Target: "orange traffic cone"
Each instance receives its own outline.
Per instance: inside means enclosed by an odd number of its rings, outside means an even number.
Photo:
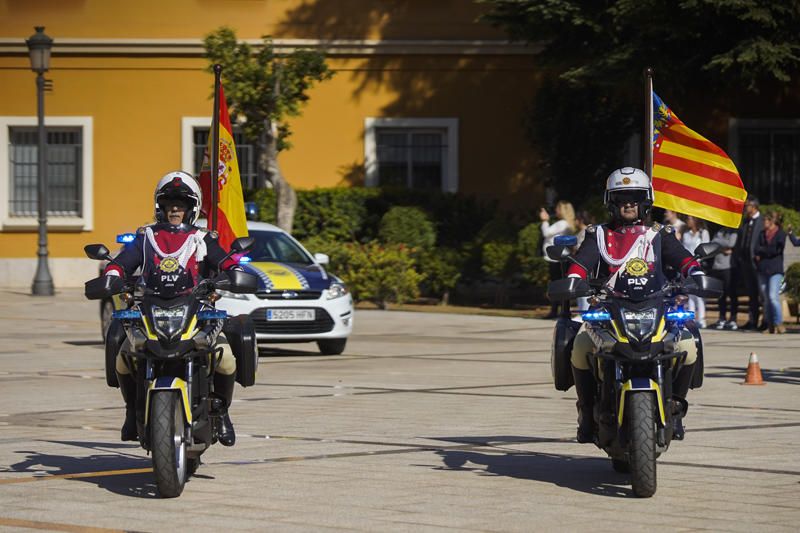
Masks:
[[[763,380],[757,354],[755,352],[751,352],[749,359],[745,380],[742,384],[745,385],[763,385],[767,384]]]

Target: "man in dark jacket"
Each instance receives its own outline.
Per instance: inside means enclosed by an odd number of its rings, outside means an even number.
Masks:
[[[759,209],[759,200],[753,196],[748,196],[745,205],[744,219],[739,229],[733,255],[734,270],[733,279],[740,280],[744,284],[745,292],[749,300],[749,306],[748,321],[739,329],[756,329],[759,324],[759,291],[758,278],[755,259],[755,249],[760,235],[763,229],[763,221]],[[738,296],[740,289],[734,282],[734,293],[731,315],[731,320],[736,323],[738,308]]]

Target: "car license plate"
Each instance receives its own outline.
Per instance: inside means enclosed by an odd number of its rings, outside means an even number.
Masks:
[[[311,321],[315,320],[315,309],[268,309],[266,315],[267,321]]]

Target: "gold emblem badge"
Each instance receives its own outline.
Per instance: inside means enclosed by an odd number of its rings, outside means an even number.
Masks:
[[[176,271],[180,267],[179,263],[177,259],[173,257],[166,257],[160,262],[159,269],[164,272],[169,273]]]
[[[622,181],[623,184],[627,185],[631,183],[631,179],[627,177],[624,177]]]
[[[626,267],[626,271],[629,275],[637,277],[643,276],[647,274],[649,270],[647,263],[643,260],[639,258],[633,258],[627,262]]]

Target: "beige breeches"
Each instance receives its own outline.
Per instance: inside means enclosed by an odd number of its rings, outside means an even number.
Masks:
[[[586,329],[586,324],[584,323],[576,335],[571,356],[571,362],[572,366],[580,370],[590,370],[588,357],[594,350],[594,345]],[[697,358],[697,350],[695,344],[694,339],[689,339],[683,340],[678,343],[677,351],[686,351],[687,353],[685,364],[690,365],[695,363]]]
[[[233,375],[236,371],[236,361],[233,355],[230,347],[224,335],[220,334],[217,342],[217,346],[223,349],[222,357],[216,369],[217,373],[225,375]],[[115,365],[117,373],[122,374],[130,374],[130,370],[119,353],[116,358]],[[128,340],[126,339],[123,344],[122,350],[129,349]]]

